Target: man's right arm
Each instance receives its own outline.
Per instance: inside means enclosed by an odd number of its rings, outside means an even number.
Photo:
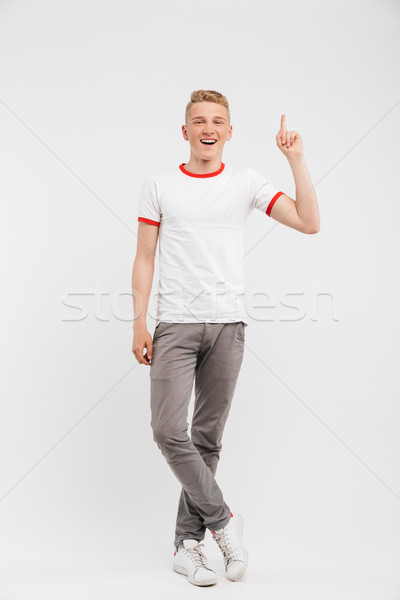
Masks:
[[[146,319],[149,298],[152,286],[154,270],[154,262],[159,230],[158,226],[140,221],[138,224],[138,233],[137,250],[132,271],[132,292],[134,319],[133,326],[134,337],[133,342],[132,351],[139,363],[149,365],[152,354],[152,337],[147,328]],[[143,356],[143,348],[147,348],[147,353]]]

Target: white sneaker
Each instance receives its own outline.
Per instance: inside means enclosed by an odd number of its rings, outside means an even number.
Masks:
[[[227,577],[233,581],[237,581],[242,578],[246,570],[248,563],[248,554],[243,544],[243,516],[238,513],[232,514],[229,523],[223,528],[211,532],[213,538],[218,544],[223,555]]]
[[[215,572],[208,567],[207,560],[200,547],[205,545],[193,539],[185,539],[182,546],[174,552],[173,570],[187,576],[189,582],[195,585],[204,586],[212,585],[217,583],[217,576]]]

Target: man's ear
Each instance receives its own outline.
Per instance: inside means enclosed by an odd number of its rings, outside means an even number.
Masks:
[[[188,138],[186,130],[186,125],[184,125],[186,124],[182,125],[182,130],[183,136],[185,140],[188,140]]]

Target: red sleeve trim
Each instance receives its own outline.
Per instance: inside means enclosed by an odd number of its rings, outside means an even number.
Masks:
[[[284,194],[282,191],[279,191],[271,200],[265,212],[266,212],[267,215],[270,216],[271,211],[274,204],[279,197]]]
[[[138,217],[138,221],[145,222],[156,226],[160,226],[160,222],[159,222],[145,218],[142,217]]]

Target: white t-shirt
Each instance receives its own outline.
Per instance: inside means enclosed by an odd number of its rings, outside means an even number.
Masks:
[[[137,219],[159,227],[159,274],[156,325],[161,321],[180,323],[208,322],[217,323],[242,321],[248,325],[245,304],[244,276],[242,259],[244,252],[244,232],[247,219],[252,209],[257,209],[269,215],[274,203],[283,193],[275,184],[252,168],[245,167],[233,168],[221,162],[220,170],[206,174],[190,174],[184,167],[185,163],[166,171],[158,172],[146,178],[141,189]]]

